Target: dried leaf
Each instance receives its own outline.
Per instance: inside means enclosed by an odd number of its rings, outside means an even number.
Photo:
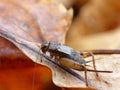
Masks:
[[[8,28],[9,31],[15,34],[20,36],[25,39],[31,41],[41,42],[42,41],[58,41],[62,43],[64,43],[65,37],[66,32],[71,22],[72,14],[72,10],[68,11],[66,10],[62,4],[55,3],[53,0],[52,2],[50,1],[41,0],[38,2],[30,2],[27,0],[21,2],[18,0],[14,1],[14,4],[12,0],[11,1],[11,3],[4,2],[0,2],[1,4],[1,8],[0,12],[1,12],[0,22],[1,26]],[[50,11],[52,10],[53,12]],[[32,7],[31,5],[32,3]]]
[[[41,59],[39,57],[39,61],[37,57],[39,53],[39,46],[38,48],[39,44],[37,43],[31,42],[24,40],[21,38],[10,33],[3,31],[5,32],[1,31],[3,32],[0,32],[2,36],[6,38],[11,41],[17,46],[27,55],[33,60],[38,63],[41,64],[46,65],[50,68],[51,68],[53,76],[53,80],[55,84],[61,87],[79,87],[86,88],[85,82],[81,81],[76,75],[72,74],[69,73],[66,69],[62,68],[55,64],[49,59],[45,57],[43,57],[47,59],[43,59],[41,63]],[[95,74],[95,73],[88,72],[88,76],[89,82],[90,87],[92,87],[96,88],[100,90],[106,90],[111,89],[109,90],[114,90],[115,87],[116,89],[117,90],[118,90],[119,86],[120,85],[115,84],[116,80],[118,83],[119,81],[120,80],[118,76],[119,76],[119,69],[118,69],[120,64],[119,64],[120,62],[118,62],[119,60],[119,56],[115,55],[111,56],[110,55],[105,57],[106,56],[100,57],[102,56],[96,56],[96,59],[99,59],[96,61],[97,69],[100,70],[111,70],[114,72],[112,73],[105,73],[99,74],[99,75],[98,79]],[[83,77],[84,77],[84,73],[82,73],[84,72],[74,71],[78,74]],[[91,58],[88,58],[88,60],[91,60]],[[118,75],[116,76],[113,75]]]
[[[0,35],[5,38],[11,41],[12,42],[19,48],[29,57],[34,61],[40,64],[48,66],[52,71],[53,76],[53,80],[55,84],[61,87],[75,88],[78,87],[86,88],[85,82],[79,79],[83,77],[84,79],[84,72],[77,71],[73,70],[76,74],[71,74],[72,71],[68,71],[71,69],[66,69],[57,64],[52,61],[51,60],[49,57],[43,56],[42,63],[41,61],[41,57],[38,58],[39,55],[41,51],[39,49],[40,43],[36,43],[35,41],[29,42],[32,40],[29,40],[29,41],[23,38],[21,38],[21,35],[15,35],[8,30],[6,30],[10,28],[3,27],[1,24],[1,26]],[[119,55],[111,55],[107,56],[95,56],[96,61],[97,69],[102,70],[111,70],[114,72],[112,73],[100,73],[98,79],[95,75],[95,73],[89,72],[88,73],[88,78],[90,87],[92,87],[96,88],[100,90],[119,90],[120,86],[119,88],[118,82],[120,82],[119,75],[119,70],[120,62],[118,62],[120,57]],[[91,60],[91,58],[87,58],[86,60]],[[89,64],[92,65],[92,63]],[[116,83],[117,80],[117,85]]]
[[[0,32],[4,32],[11,35],[11,34],[16,37],[19,37],[24,40],[28,41],[37,42],[50,41],[54,41],[62,43],[64,43],[67,30],[71,22],[72,15],[72,11],[67,11],[62,4],[54,3],[56,2],[52,0],[50,1],[42,0],[36,1],[24,0],[24,2],[20,0],[9,0],[11,1],[5,0],[1,0],[0,3],[0,14],[1,12],[0,19]],[[54,86],[51,80],[51,74],[48,68],[44,67],[40,65],[35,68],[35,64],[26,57],[13,45],[6,40],[2,38],[0,38],[2,43],[0,50],[2,50],[3,48],[4,53],[0,54],[0,77],[3,79],[0,79],[0,89],[5,90],[9,88],[9,89],[14,90],[21,90],[21,88],[24,90],[34,88],[34,90],[42,89],[46,90],[48,88],[53,90],[53,89],[57,90],[61,88],[59,88]],[[7,77],[9,72],[9,74],[12,74],[8,77]],[[36,46],[38,51],[39,49],[40,48]],[[39,55],[35,56],[37,58],[38,56]],[[35,77],[35,80],[32,79]],[[34,73],[36,73],[35,75],[34,77]],[[29,79],[28,81],[28,77],[29,75]],[[36,71],[34,71],[35,69],[36,68]],[[50,11],[52,10],[53,12]],[[31,53],[30,54],[32,57]],[[21,69],[23,70],[18,70]]]

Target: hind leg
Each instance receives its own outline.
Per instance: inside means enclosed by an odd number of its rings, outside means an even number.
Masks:
[[[88,88],[88,84],[87,73],[86,64],[84,67],[84,72],[86,85]]]
[[[87,57],[91,56],[92,57],[93,67],[95,71],[97,71],[95,61],[93,53],[89,52],[81,52],[80,55],[84,56],[82,57]],[[97,77],[98,77],[98,72],[95,72]]]

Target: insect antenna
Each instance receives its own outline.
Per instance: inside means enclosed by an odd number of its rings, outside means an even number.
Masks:
[[[34,90],[34,89],[35,85],[34,87],[35,83],[35,79],[36,69],[37,63],[36,63],[38,60],[40,56],[39,54],[40,54],[40,50],[39,48],[39,53],[36,54],[38,54],[38,55],[36,59],[36,62],[34,64],[34,68],[32,81],[32,90]],[[42,57],[41,60],[42,62]]]
[[[50,41],[48,44],[48,48],[47,46],[46,51],[48,51],[50,45]]]

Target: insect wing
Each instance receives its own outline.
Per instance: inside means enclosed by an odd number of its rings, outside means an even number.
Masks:
[[[66,54],[71,55],[72,48],[62,45],[60,47],[59,45],[58,51]]]

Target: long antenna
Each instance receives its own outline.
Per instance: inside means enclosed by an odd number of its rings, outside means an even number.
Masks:
[[[40,56],[39,54],[40,52],[40,48],[39,51],[38,56],[34,65],[33,77],[32,82],[32,90],[34,90],[35,84],[35,80],[36,68],[37,63],[36,63],[38,60]]]

